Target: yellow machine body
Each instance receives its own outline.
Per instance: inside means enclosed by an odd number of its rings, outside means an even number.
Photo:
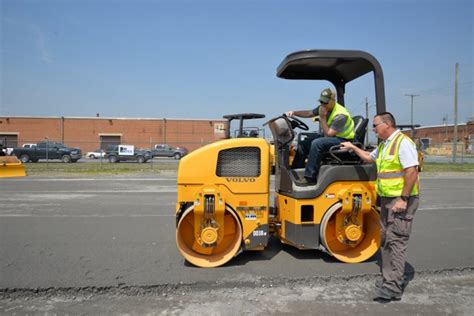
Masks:
[[[282,242],[301,249],[320,249],[324,250],[341,261],[349,263],[363,262],[373,256],[380,246],[380,238],[379,215],[375,207],[376,196],[373,182],[364,182],[335,182],[328,186],[321,195],[313,199],[296,199],[277,193],[275,200],[278,211],[277,220],[280,224],[277,232]]]
[[[216,267],[225,264],[242,251],[264,249],[271,234],[282,242],[300,249],[320,250],[325,251],[342,262],[355,263],[367,260],[378,251],[380,244],[380,216],[376,206],[375,182],[377,175],[376,167],[361,160],[357,155],[333,146],[323,152],[316,185],[302,186],[305,168],[291,168],[295,152],[292,144],[297,139],[297,146],[303,146],[306,137],[318,137],[303,121],[285,114],[272,118],[264,124],[270,129],[273,137],[271,146],[264,140],[243,133],[243,119],[264,118],[262,114],[243,113],[223,116],[229,121],[226,135],[230,139],[230,122],[235,119],[241,121],[237,138],[217,142],[203,147],[189,154],[181,160],[178,173],[178,199],[176,207],[176,239],[178,248],[184,258],[194,265],[202,267]],[[345,107],[347,85],[367,74],[373,73],[375,93],[376,113],[386,113],[383,72],[380,64],[375,57],[366,52],[358,50],[337,50],[315,49],[294,52],[286,56],[277,68],[276,77],[288,80],[325,80],[333,84],[338,103]],[[369,118],[358,115],[351,118],[354,122],[354,138],[352,142],[361,148],[366,149],[365,139]],[[274,169],[274,199],[270,205],[270,175]],[[296,138],[298,129],[303,133]]]
[[[368,181],[331,183],[318,197],[307,199],[297,199],[276,192],[273,213],[270,208],[270,174],[273,158],[270,145],[264,140],[257,138],[238,138],[220,141],[203,147],[184,157],[180,163],[177,180],[178,188],[178,196],[176,208],[176,239],[178,248],[185,259],[196,266],[205,267],[216,267],[225,264],[242,251],[253,250],[264,250],[271,235],[276,235],[282,242],[301,249],[315,249],[324,250],[341,261],[350,263],[365,261],[376,253],[380,245],[379,216],[375,208],[375,188],[373,182]]]
[[[0,178],[22,177],[26,176],[26,173],[24,165],[14,156],[0,156]]]
[[[263,250],[269,237],[268,229],[269,209],[269,189],[271,160],[269,144],[265,140],[258,138],[239,138],[220,141],[201,148],[184,157],[180,162],[177,180],[178,187],[177,218],[177,230],[176,234],[178,248],[182,254],[189,262],[202,267],[213,267],[222,265],[234,257],[242,248],[246,250]]]

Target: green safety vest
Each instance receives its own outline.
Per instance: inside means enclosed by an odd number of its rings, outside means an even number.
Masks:
[[[401,196],[405,181],[404,178],[405,173],[399,159],[399,148],[403,139],[407,139],[412,143],[414,142],[407,136],[400,132],[387,144],[381,143],[378,147],[378,154],[376,159],[377,171],[377,194],[384,197],[396,197]],[[410,195],[418,195],[418,191],[419,181],[417,180],[412,189]],[[384,146],[388,146],[387,147],[384,153]]]
[[[346,109],[346,108],[341,105],[337,103],[336,103],[327,120],[327,125],[330,126],[336,115],[343,115],[347,118],[344,127],[343,131],[340,132],[335,135],[338,137],[343,138],[348,140],[352,140],[353,139],[355,135],[354,130],[354,123],[349,113]]]

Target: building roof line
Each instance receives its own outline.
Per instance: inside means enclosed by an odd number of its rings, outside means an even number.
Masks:
[[[423,126],[415,128],[415,130],[417,130],[429,128],[447,127],[452,127],[455,125],[453,124],[443,124],[441,125],[437,125]],[[460,126],[464,126],[468,124],[466,123],[459,123],[456,125]],[[408,130],[410,129],[406,129],[404,130]]]
[[[0,119],[12,118],[37,119],[62,119],[60,118],[69,119],[84,119],[107,120],[153,120],[164,121],[162,120],[171,121],[227,121],[226,119],[220,118],[140,118],[118,117],[92,117],[70,116],[24,116],[8,115],[0,116]]]

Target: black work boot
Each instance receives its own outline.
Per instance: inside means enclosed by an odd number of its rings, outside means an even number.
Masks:
[[[298,186],[308,186],[315,185],[316,183],[316,179],[314,178],[309,178],[305,177],[301,180],[296,180],[295,183]]]
[[[397,293],[385,287],[381,287],[376,289],[376,295],[373,300],[377,302],[386,303],[392,301],[397,301],[401,300],[402,294],[403,293]]]

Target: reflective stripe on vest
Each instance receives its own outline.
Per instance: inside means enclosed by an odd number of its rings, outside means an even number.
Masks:
[[[405,172],[403,171],[401,172],[393,172],[377,173],[378,178],[383,179],[391,179],[400,178],[404,176],[405,174]]]
[[[389,197],[394,197],[401,196],[405,181],[404,178],[405,173],[399,159],[399,148],[402,141],[406,139],[413,143],[411,139],[402,133],[400,131],[388,144],[380,143],[378,149],[378,154],[376,161],[378,174],[377,181],[377,192],[380,196]],[[418,195],[418,180],[413,187],[410,195]],[[384,146],[388,146],[385,151],[384,150]]]
[[[355,135],[354,130],[354,123],[349,113],[346,109],[346,108],[336,102],[334,107],[329,116],[327,120],[327,125],[330,126],[336,115],[344,115],[346,118],[346,122],[344,126],[343,131],[336,134],[336,136],[342,138],[346,139],[351,140],[353,139]]]

